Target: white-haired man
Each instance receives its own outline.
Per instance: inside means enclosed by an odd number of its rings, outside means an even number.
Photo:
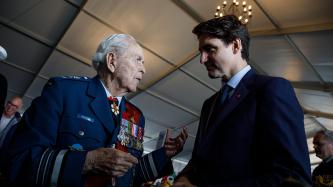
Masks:
[[[34,100],[31,106],[26,112],[15,135],[16,140],[11,144],[9,152],[10,163],[9,168],[9,178],[13,185],[40,186],[119,186],[123,187],[134,186],[140,186],[143,182],[172,173],[172,166],[170,158],[181,151],[187,137],[187,133],[185,129],[175,138],[168,138],[164,147],[142,157],[143,150],[144,118],[140,110],[124,98],[127,93],[136,91],[137,87],[145,72],[143,51],[133,37],[125,34],[115,34],[101,42],[93,59],[93,64],[97,72],[97,76],[91,79],[86,77],[63,77],[50,79],[44,88],[41,96]]]

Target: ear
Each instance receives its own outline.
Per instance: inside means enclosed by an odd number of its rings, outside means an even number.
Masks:
[[[112,52],[108,53],[107,52],[106,59],[106,63],[107,67],[111,73],[114,73],[115,72],[116,62],[115,58],[116,58],[114,53]]]
[[[239,51],[240,53],[242,49],[241,40],[238,38],[236,39],[232,42],[233,46],[233,53],[235,54]]]

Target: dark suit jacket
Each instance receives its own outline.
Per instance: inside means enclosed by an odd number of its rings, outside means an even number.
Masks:
[[[17,127],[17,123],[19,122],[21,118],[21,114],[18,112],[16,112],[13,117],[8,123],[6,127],[0,132],[0,153],[3,148],[7,148],[8,146],[8,144],[13,135],[13,134]],[[3,116],[0,116],[0,120],[2,117]]]
[[[40,97],[36,98],[23,116],[20,122],[9,147],[8,156],[7,160],[9,169],[8,173],[10,182],[16,186],[48,186],[51,184],[61,186],[83,186],[86,181],[86,176],[81,174],[87,152],[102,147],[110,147],[119,141],[119,132],[123,133],[129,133],[127,137],[135,139],[143,136],[143,131],[139,131],[140,128],[144,128],[144,117],[139,109],[125,99],[120,105],[121,111],[121,125],[116,124],[111,112],[111,108],[107,99],[105,91],[98,77],[92,79],[85,77],[73,77],[52,78],[46,84]],[[123,177],[117,178],[117,186],[128,187],[132,182],[138,187],[142,181],[152,180],[157,177],[172,173],[172,167],[171,160],[166,157],[164,148],[155,151],[142,157],[143,149],[132,143],[133,144],[126,144],[127,151],[139,159],[139,164],[136,165],[135,170],[128,171]],[[132,135],[128,129],[132,129]],[[137,137],[131,136],[136,133]],[[137,131],[142,133],[138,135]],[[123,125],[127,125],[125,129]],[[124,120],[126,116],[127,121]]]
[[[4,109],[5,102],[7,94],[7,86],[8,86],[6,77],[1,74],[0,75],[0,114],[2,114]]]
[[[292,177],[311,184],[309,157],[304,128],[303,113],[292,88],[289,82],[281,78],[258,75],[251,69],[239,83],[230,99],[220,107],[218,104],[214,106],[215,99],[221,94],[217,93],[205,101],[202,108],[201,117],[194,148],[190,162],[180,175],[187,175],[192,182],[200,186],[279,186],[284,179],[288,177]],[[209,119],[209,114],[213,106],[214,110]]]

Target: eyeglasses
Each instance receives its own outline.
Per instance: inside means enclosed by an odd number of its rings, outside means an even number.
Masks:
[[[10,101],[7,102],[7,103],[12,106],[16,108],[19,108],[19,106],[14,104]]]

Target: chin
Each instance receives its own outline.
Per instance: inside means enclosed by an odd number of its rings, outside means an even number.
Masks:
[[[132,87],[128,88],[129,92],[136,92],[137,91],[137,87]]]

